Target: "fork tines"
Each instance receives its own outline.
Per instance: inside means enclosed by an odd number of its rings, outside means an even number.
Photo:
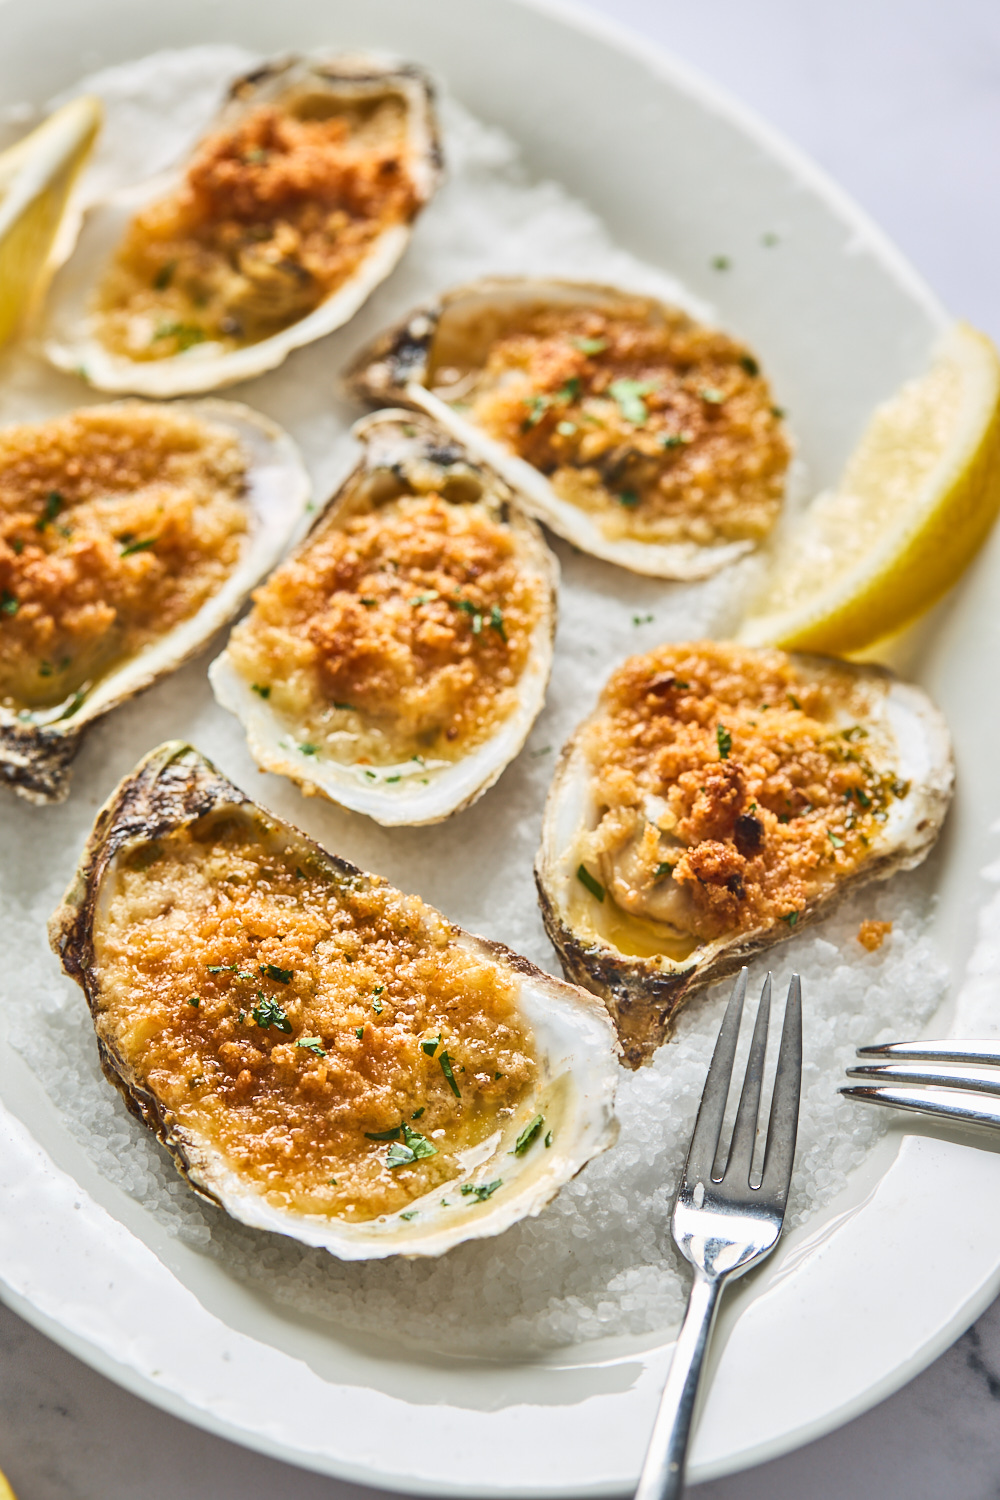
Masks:
[[[1000,1126],[1000,1040],[964,1040],[945,1042],[903,1042],[857,1049],[860,1058],[876,1058],[884,1061],[857,1064],[847,1070],[848,1076],[862,1081],[858,1085],[840,1088],[841,1094],[858,1100],[936,1116],[949,1120]]]

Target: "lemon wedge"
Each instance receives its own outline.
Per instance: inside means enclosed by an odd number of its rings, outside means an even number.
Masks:
[[[8,338],[40,288],[74,180],[84,162],[102,121],[103,111],[99,99],[85,95],[61,107],[40,126],[0,156],[0,344]]]
[[[741,628],[738,638],[748,643],[842,655],[857,652],[900,631],[937,600],[959,577],[984,541],[1000,508],[1000,357],[990,340],[966,324],[956,324],[946,334],[927,373],[909,382],[875,412],[836,489],[820,495],[777,544],[766,583]]]

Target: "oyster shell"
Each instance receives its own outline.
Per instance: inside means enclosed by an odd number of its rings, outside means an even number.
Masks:
[[[387,826],[438,822],[482,795],[520,751],[543,704],[552,661],[558,565],[508,485],[426,417],[390,410],[365,419],[353,429],[366,451],[305,540],[258,594],[251,614],[234,629],[227,648],[209,670],[217,700],[241,719],[257,764]]]
[[[515,486],[536,518],[585,552],[645,575],[687,580],[706,577],[753,549],[770,532],[782,504],[790,443],[757,361],[746,347],[651,298],[600,285],[528,278],[496,278],[455,289],[385,334],[358,356],[346,380],[353,394],[377,406],[400,402],[426,411]]]
[[[117,788],[99,814],[73,883],[50,923],[50,940],[65,969],[83,988],[93,1017],[103,1071],[137,1117],[159,1137],[190,1186],[244,1224],[285,1234],[345,1259],[440,1254],[463,1240],[491,1236],[543,1208],[572,1176],[615,1139],[616,1040],[607,1013],[588,993],[552,978],[503,947],[451,926],[432,909],[339,859],[250,801],[191,746],[172,741],[151,752]],[[247,917],[235,941],[232,916]]]
[[[44,353],[59,368],[84,375],[98,389],[161,397],[209,391],[279,366],[291,350],[326,335],[350,320],[407,248],[412,221],[433,194],[440,176],[440,155],[430,82],[419,69],[362,54],[280,60],[236,81],[214,131],[206,137],[188,166],[113,195],[88,212],[73,253],[52,283],[42,333]],[[323,153],[334,181],[322,179]],[[326,131],[331,141],[303,137]],[[311,172],[317,183],[301,186]],[[341,127],[348,140],[333,138]]]
[[[70,765],[90,724],[193,656],[238,610],[251,588],[276,563],[304,514],[310,491],[309,479],[295,444],[280,427],[242,404],[210,399],[167,406],[131,401],[87,408],[41,427],[7,430],[44,433],[79,415],[89,423],[107,420],[126,431],[133,417],[140,422],[194,418],[207,438],[235,438],[247,466],[237,503],[242,511],[235,563],[191,614],[181,617],[162,634],[146,629],[135,652],[101,657],[102,641],[113,638],[118,622],[117,608],[109,608],[110,623],[84,646],[80,659],[95,651],[93,675],[80,681],[77,669],[62,698],[57,662],[43,661],[38,669],[55,689],[47,696],[61,700],[40,703],[15,696],[0,702],[0,780],[28,800],[39,804],[62,801],[69,791]],[[51,490],[44,512],[27,525],[26,535],[34,542],[37,533],[54,531],[59,517],[67,517],[59,491]],[[25,543],[15,536],[10,547],[0,541],[0,566],[5,584],[11,582],[22,552],[30,560]],[[19,607],[16,585],[3,588],[3,614],[15,625]],[[125,551],[140,554],[151,547],[151,541],[117,536]],[[105,606],[99,596],[84,602],[83,615]],[[82,456],[78,447],[72,459],[79,465]]]
[[[952,754],[946,723],[925,694],[884,669],[721,643],[683,643],[630,659],[610,679],[599,705],[563,749],[548,796],[535,874],[544,922],[568,976],[602,996],[615,1020],[630,1067],[644,1063],[668,1034],[676,1010],[693,992],[739,969],[750,957],[829,911],[850,890],[922,862],[939,833],[954,787]]]

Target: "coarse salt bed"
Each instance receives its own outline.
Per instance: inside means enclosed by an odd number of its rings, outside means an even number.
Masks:
[[[679,1319],[688,1282],[668,1239],[669,1208],[725,998],[724,989],[697,999],[681,1014],[674,1039],[642,1071],[620,1074],[620,1142],[565,1189],[550,1209],[494,1240],[465,1245],[439,1260],[346,1265],[285,1239],[244,1229],[196,1198],[102,1078],[82,993],[62,977],[45,941],[45,921],[58,901],[99,803],[146,749],[172,735],[191,739],[249,793],[348,859],[422,895],[464,926],[503,940],[554,972],[557,964],[538,917],[531,871],[545,795],[557,748],[592,705],[597,685],[625,655],[665,640],[729,633],[755,568],[749,561],[702,585],[671,585],[621,572],[557,544],[563,571],[556,662],[548,702],[522,755],[481,803],[442,827],[380,830],[256,771],[235,720],[215,706],[204,672],[221,639],[192,664],[104,721],[90,736],[78,760],[70,802],[39,810],[5,797],[0,825],[0,886],[11,964],[0,977],[7,1032],[100,1172],[138,1200],[166,1229],[275,1300],[318,1321],[465,1353],[509,1352],[619,1334],[667,1332]],[[527,271],[585,277],[635,286],[712,315],[666,275],[619,250],[595,215],[556,184],[531,180],[513,143],[445,98],[442,108],[449,180],[420,222],[404,264],[349,327],[292,357],[282,369],[232,392],[285,424],[302,446],[321,497],[351,460],[350,423],[358,414],[337,393],[337,374],[361,343],[426,296],[483,273]],[[804,976],[805,1064],[800,1142],[788,1221],[798,1225],[838,1193],[887,1125],[882,1115],[860,1111],[835,1092],[857,1043],[917,1033],[943,998],[948,975],[926,936],[929,879],[918,872],[863,893],[822,924],[772,950],[780,996],[793,969]],[[217,105],[224,81],[255,59],[228,46],[163,54],[96,75],[80,85],[105,97],[109,121],[86,188],[92,196],[159,170],[196,138]],[[29,420],[101,397],[16,349],[0,358],[0,421]],[[859,923],[870,917],[893,922],[892,935],[871,955],[855,940]]]

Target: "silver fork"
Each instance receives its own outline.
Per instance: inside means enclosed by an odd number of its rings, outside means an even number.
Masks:
[[[839,1089],[845,1096],[867,1102],[918,1112],[954,1121],[998,1126],[1000,1119],[1000,1039],[988,1041],[918,1042],[893,1043],[857,1049],[859,1058],[879,1059],[846,1069],[848,1076],[864,1082]]]
[[[798,1119],[801,1070],[801,1006],[799,977],[793,976],[789,985],[769,1118],[762,1179],[754,1188],[750,1178],[756,1140],[770,1007],[771,974],[763,986],[727,1162],[717,1161],[749,973],[745,967],[738,977],[719,1032],[672,1215],[673,1240],[694,1269],[694,1279],[637,1490],[635,1500],[674,1500],[682,1494],[686,1455],[701,1372],[722,1290],[727,1282],[761,1261],[774,1249],[781,1233],[793,1162]]]

